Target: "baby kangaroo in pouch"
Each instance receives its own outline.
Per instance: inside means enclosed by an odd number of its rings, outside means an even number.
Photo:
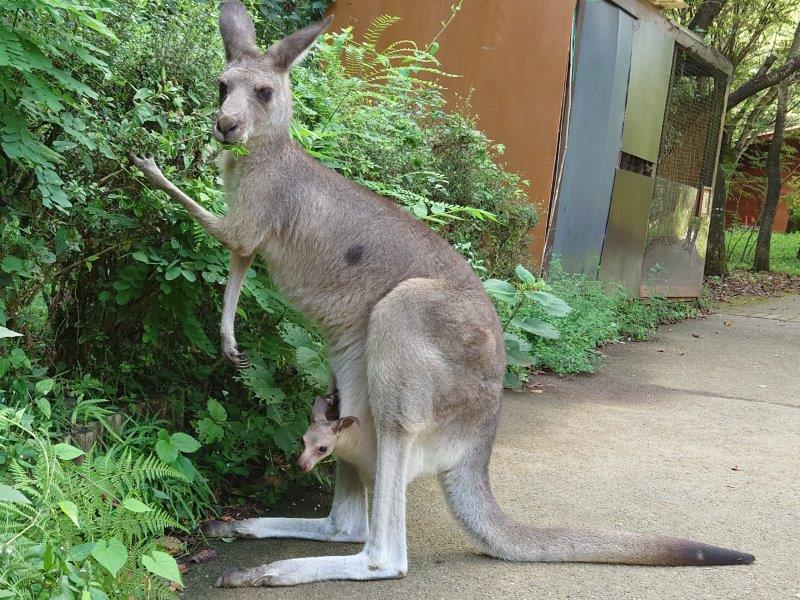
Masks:
[[[235,366],[243,363],[234,335],[234,319],[243,279],[256,254],[262,256],[280,292],[323,331],[340,399],[340,419],[336,450],[336,478],[331,513],[325,518],[257,518],[228,523],[212,522],[205,527],[209,535],[261,538],[275,537],[365,543],[358,554],[289,559],[244,570],[227,570],[217,583],[222,586],[281,586],[336,579],[368,580],[404,576],[408,568],[406,541],[406,487],[416,476],[437,475],[453,513],[481,552],[510,561],[591,562],[645,565],[733,565],[753,562],[750,554],[688,540],[658,535],[559,527],[535,528],[509,519],[494,499],[487,471],[500,415],[505,367],[504,335],[497,315],[474,271],[446,241],[393,202],[351,182],[313,159],[289,137],[292,103],[289,72],[329,24],[330,18],[295,32],[262,52],[256,45],[253,22],[239,0],[227,0],[220,10],[220,28],[228,63],[219,77],[220,105],[212,133],[223,144],[243,144],[248,151],[243,157],[224,151],[220,162],[229,209],[223,217],[209,212],[167,180],[152,160],[130,155],[152,186],[165,192],[232,252],[220,326],[223,353]],[[314,457],[304,454],[307,468],[313,467]],[[367,492],[373,491],[368,513]]]
[[[332,454],[337,447],[341,449],[351,441],[349,433],[352,426],[361,424],[356,417],[349,416],[341,417],[331,414],[331,409],[338,413],[334,406],[334,400],[332,396],[317,396],[312,412],[312,422],[302,438],[302,452],[298,460],[298,467],[305,472],[311,471],[318,462]]]

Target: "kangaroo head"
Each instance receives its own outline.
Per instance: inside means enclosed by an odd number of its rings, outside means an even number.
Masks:
[[[252,147],[276,138],[287,136],[292,117],[292,100],[289,70],[301,61],[313,42],[330,25],[331,17],[297,31],[273,44],[266,52],[262,52],[255,43],[255,29],[251,18],[239,0],[227,0],[221,7],[219,25],[228,63],[219,78],[219,109],[213,128],[213,136],[222,143],[242,143]]]
[[[312,422],[302,438],[303,449],[298,461],[299,468],[305,472],[310,471],[318,462],[331,454],[344,433],[351,426],[360,424],[358,418],[350,416],[330,420],[331,399],[321,396],[318,397],[312,410]]]

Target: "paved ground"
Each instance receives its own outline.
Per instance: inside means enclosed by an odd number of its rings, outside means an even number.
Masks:
[[[735,307],[708,318],[665,327],[650,343],[613,346],[602,370],[594,377],[544,378],[545,393],[508,395],[502,429],[494,454],[492,476],[498,501],[517,519],[542,524],[566,523],[676,534],[752,552],[758,559],[752,566],[705,568],[654,568],[595,565],[507,564],[475,554],[450,516],[435,481],[417,481],[409,491],[410,574],[403,580],[364,583],[334,582],[283,589],[217,590],[211,586],[225,565],[251,566],[281,558],[357,551],[357,547],[281,540],[219,543],[220,558],[187,575],[188,599],[373,599],[392,598],[697,599],[800,599],[800,296]]]

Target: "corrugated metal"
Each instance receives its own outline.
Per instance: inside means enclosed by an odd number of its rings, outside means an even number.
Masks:
[[[472,112],[479,117],[479,126],[490,138],[505,145],[507,166],[529,180],[528,197],[539,209],[540,225],[535,229],[531,256],[533,263],[541,264],[556,161],[575,0],[467,0],[454,20],[438,40],[441,45],[437,58],[441,61],[443,70],[461,77],[441,80],[449,99],[470,97]],[[362,34],[375,17],[384,14],[399,16],[402,20],[390,28],[381,39],[386,43],[404,39],[414,40],[423,46],[439,32],[442,22],[448,18],[453,0],[337,0],[332,9],[335,28],[353,25],[357,36]]]
[[[596,275],[600,260],[609,212],[615,170],[619,157],[632,49],[633,18],[606,0],[586,0],[580,33],[575,84],[562,182],[559,194],[550,259],[556,258],[567,272]]]

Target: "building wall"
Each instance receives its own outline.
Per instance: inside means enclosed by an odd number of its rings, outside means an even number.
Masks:
[[[757,223],[764,200],[766,187],[766,176],[764,170],[759,161],[754,160],[755,155],[763,158],[768,150],[769,142],[753,145],[741,160],[729,191],[726,209],[726,226],[731,227],[737,225],[752,226]],[[786,144],[794,147],[796,152],[785,165],[782,173],[783,183],[780,202],[777,209],[773,228],[774,232],[786,232],[790,213],[784,198],[796,191],[787,181],[800,175],[800,138],[787,139]]]
[[[472,110],[479,117],[479,127],[492,139],[505,145],[507,167],[530,181],[529,198],[538,208],[540,222],[535,230],[531,254],[532,263],[541,264],[558,151],[559,134],[571,39],[575,0],[467,0],[454,20],[438,40],[440,48],[437,58],[441,61],[443,70],[461,77],[441,80],[451,101],[471,95]],[[448,19],[452,0],[337,0],[333,8],[334,28],[352,25],[358,37],[378,15],[389,14],[403,19],[385,32],[385,43],[408,38],[423,46],[441,30],[441,22]]]

